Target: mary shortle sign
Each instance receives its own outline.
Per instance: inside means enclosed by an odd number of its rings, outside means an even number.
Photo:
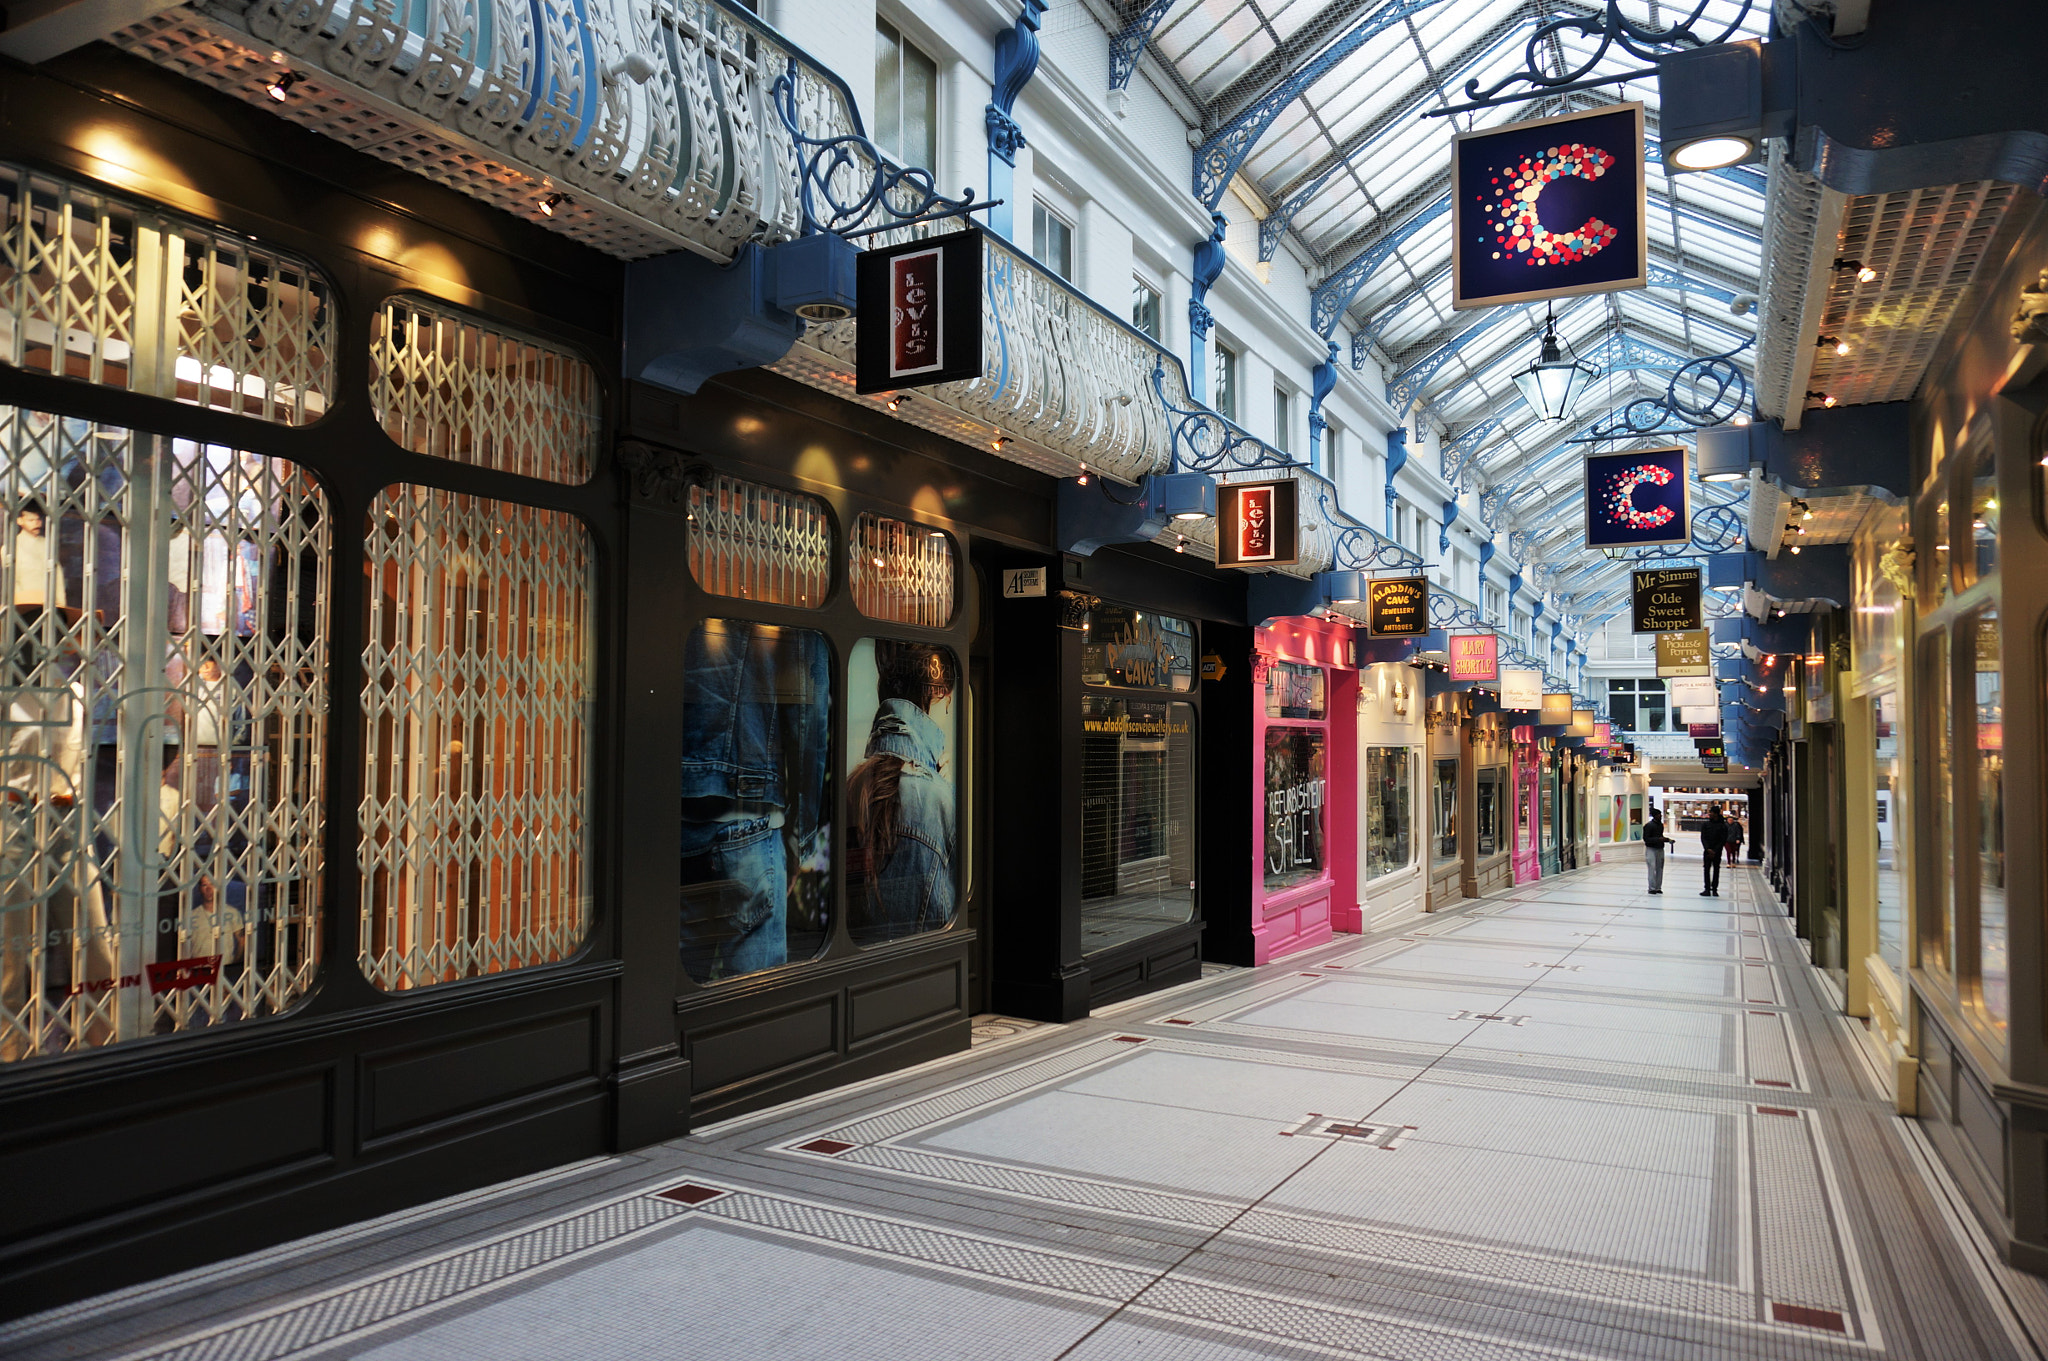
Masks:
[[[1642,287],[1647,283],[1647,250],[1643,105],[1636,101],[1580,113],[1457,134],[1453,146],[1453,307],[1463,309]]]
[[[1591,454],[1585,458],[1586,540],[1588,548],[1631,547],[1686,543],[1690,541],[1690,497],[1687,476],[1687,451],[1680,446]]]

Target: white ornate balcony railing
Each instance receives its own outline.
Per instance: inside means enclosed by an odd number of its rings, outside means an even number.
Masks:
[[[380,158],[628,260],[686,249],[725,262],[748,240],[784,241],[801,231],[798,167],[792,141],[773,103],[773,83],[795,65],[810,78],[798,81],[797,118],[807,137],[830,138],[860,131],[853,100],[840,79],[730,0],[205,0],[157,14],[112,36],[124,48]]]

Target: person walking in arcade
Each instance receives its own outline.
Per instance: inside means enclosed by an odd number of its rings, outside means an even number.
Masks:
[[[1729,824],[1723,815],[1720,804],[1711,805],[1707,819],[1701,830],[1705,882],[1701,896],[1719,896],[1719,879],[1724,850],[1727,844]]]
[[[1642,841],[1648,877],[1648,893],[1661,896],[1666,852],[1666,840],[1662,815],[1652,802],[1643,828]]]
[[[1740,820],[1731,816],[1727,819],[1726,846],[1727,865],[1735,868],[1739,862],[1740,850],[1745,837],[1743,825]]]

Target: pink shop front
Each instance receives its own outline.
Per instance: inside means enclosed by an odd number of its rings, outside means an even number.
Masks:
[[[1252,842],[1260,858],[1252,877],[1254,962],[1262,963],[1331,939],[1334,918],[1357,905],[1357,725],[1359,676],[1352,664],[1352,628],[1346,623],[1291,617],[1256,630],[1252,735],[1257,785]]]

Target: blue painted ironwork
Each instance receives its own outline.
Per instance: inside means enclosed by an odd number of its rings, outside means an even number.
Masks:
[[[1389,0],[1293,73],[1243,109],[1201,144],[1194,157],[1193,193],[1204,206],[1214,211],[1247,156],[1285,107],[1373,37],[1444,0]]]
[[[1212,473],[1305,467],[1309,465],[1259,439],[1206,406],[1182,407],[1168,395],[1164,359],[1156,357],[1152,378],[1153,390],[1167,413],[1172,436],[1173,470]]]
[[[1424,227],[1450,211],[1450,198],[1446,196],[1425,206],[1330,274],[1314,291],[1311,298],[1311,324],[1319,335],[1329,338],[1347,307],[1367,280],[1396,250]]]
[[[1321,470],[1323,437],[1330,423],[1321,412],[1325,402],[1336,385],[1338,346],[1335,341],[1329,341],[1326,360],[1313,368],[1311,376],[1311,398],[1308,417],[1310,439],[1309,460],[1312,467]]]
[[[1222,212],[1211,212],[1211,234],[1194,250],[1192,265],[1192,286],[1189,304],[1190,342],[1191,349],[1189,367],[1191,393],[1199,402],[1208,400],[1208,340],[1213,324],[1213,314],[1206,304],[1208,292],[1222,272],[1226,261],[1224,241],[1228,223]]]
[[[1667,50],[1705,46],[1736,38],[1755,1],[1746,0],[1726,25],[1710,37],[1695,30],[1709,9],[1708,0],[1698,0],[1691,10],[1675,22],[1660,28],[1627,18],[1617,0],[1608,0],[1598,15],[1569,15],[1538,23],[1525,45],[1524,66],[1482,89],[1476,77],[1465,82],[1466,104],[1430,111],[1432,116],[1523,101],[1566,91],[1656,75],[1655,60]],[[1558,39],[1567,33],[1596,40],[1591,51],[1578,65],[1555,72],[1545,70],[1564,49]],[[1616,47],[1636,59],[1652,63],[1649,68],[1599,76],[1592,74]],[[1529,87],[1505,94],[1511,86]]]
[[[1370,359],[1369,338],[1363,330],[1353,333],[1351,344],[1351,365],[1354,371],[1363,370]]]
[[[1732,301],[1739,291],[1721,285],[1682,274],[1678,271],[1653,262],[1648,268],[1648,286],[1676,291],[1684,291],[1698,294],[1724,302]]]
[[[785,73],[777,77],[772,91],[776,111],[795,145],[800,173],[800,204],[804,235],[830,231],[851,238],[918,223],[959,217],[992,205],[977,201],[971,186],[957,200],[941,194],[929,169],[894,165],[866,136],[856,133],[818,140],[804,135],[797,111],[797,84],[802,74],[794,58]]]
[[[1460,509],[1459,503],[1454,499],[1442,502],[1442,515],[1439,534],[1439,552],[1449,552],[1450,548],[1449,530],[1459,517]]]
[[[1398,427],[1387,434],[1387,455],[1385,463],[1385,524],[1390,533],[1394,526],[1395,505],[1397,500],[1396,477],[1408,461],[1407,428]]]
[[[1450,337],[1397,374],[1387,387],[1387,401],[1398,411],[1402,411],[1419,398],[1431,379],[1464,347],[1505,321],[1523,316],[1530,305],[1524,304],[1490,308],[1464,329]]]
[[[1638,398],[1572,442],[1594,442],[1612,439],[1631,439],[1654,435],[1687,434],[1704,427],[1725,424],[1750,409],[1752,385],[1734,358],[1755,343],[1753,338],[1723,352],[1686,361],[1673,374],[1662,397]]]
[[[1109,89],[1114,92],[1126,89],[1137,68],[1145,46],[1176,0],[1151,0],[1134,13],[1121,31],[1111,39],[1109,59]]]
[[[1406,569],[1418,570],[1424,565],[1420,556],[1358,520],[1337,502],[1334,485],[1320,478],[1304,479],[1304,487],[1312,486],[1317,489],[1322,517],[1331,532],[1333,563],[1337,568],[1356,571]]]
[[[1016,151],[1027,143],[1023,131],[1014,118],[1015,103],[1036,71],[1040,56],[1039,26],[1048,0],[1021,0],[1017,20],[996,40],[991,98],[985,109],[990,195],[1004,200],[1011,197]],[[1013,211],[1005,206],[991,213],[990,224],[1005,237],[1015,239]]]

